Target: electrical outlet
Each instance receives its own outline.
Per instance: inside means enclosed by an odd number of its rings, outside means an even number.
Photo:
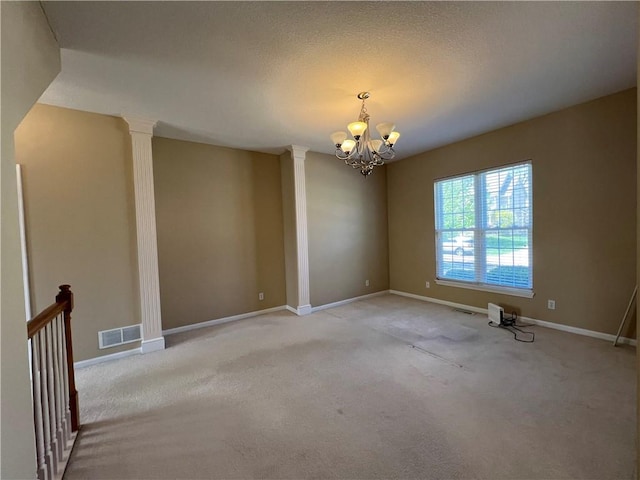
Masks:
[[[264,300],[264,293],[262,292],[261,291],[258,295],[258,297],[260,301]]]
[[[430,287],[430,282],[428,281],[426,281],[425,286],[428,290]]]
[[[556,304],[555,300],[550,300],[552,299],[548,300],[548,309],[553,310],[555,310],[556,306]]]
[[[370,281],[368,279],[366,280],[365,281],[365,286],[369,287],[368,286],[370,285]]]

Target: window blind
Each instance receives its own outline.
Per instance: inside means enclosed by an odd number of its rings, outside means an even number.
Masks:
[[[532,258],[532,214],[531,161],[499,168],[436,181],[434,185],[436,230],[436,262],[438,279],[483,286],[502,287],[531,290],[533,285]]]

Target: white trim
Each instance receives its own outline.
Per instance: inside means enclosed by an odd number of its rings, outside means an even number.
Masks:
[[[29,278],[29,272],[28,255],[26,239],[26,229],[24,204],[23,185],[21,164],[16,164],[17,195],[18,199],[18,213],[20,236],[23,278],[24,296],[26,319],[28,321],[32,318],[30,285]]]
[[[297,307],[297,308],[286,305],[285,309],[299,316],[302,316],[310,314],[314,311],[313,310],[310,304],[306,304],[308,305],[302,305]]]
[[[480,285],[439,279],[435,279],[436,284],[444,286],[455,287],[468,289],[488,292],[520,297],[527,298],[533,298],[535,294],[532,290],[526,289],[520,289],[501,286]]]
[[[616,336],[612,334],[609,334],[561,324],[525,317],[519,317],[522,321],[538,325],[544,327],[580,335],[587,336],[604,340],[611,342],[615,340]],[[636,346],[637,340],[626,337],[620,337],[617,343]]]
[[[54,476],[52,480],[62,480],[67,466],[77,439],[78,431],[74,432],[69,432],[70,438],[63,447],[63,458],[59,461],[58,466],[58,470]]]
[[[170,335],[183,332],[217,325],[234,321],[240,320],[287,309],[292,308],[288,306],[278,306],[270,308],[246,313],[197,323],[165,330],[162,331],[163,335]]]
[[[389,289],[377,292],[347,299],[318,306],[314,307],[311,309],[313,313],[323,310],[336,307],[366,299],[379,296],[390,293]]]
[[[547,328],[553,329],[570,333],[606,340],[611,342],[615,340],[615,335],[590,330],[542,320],[535,319],[528,317],[520,316],[519,319],[526,323],[530,323]],[[459,303],[432,298],[395,290],[389,290],[389,293],[392,294],[443,305],[470,311],[477,313],[488,314],[488,309],[484,308],[471,306]],[[625,337],[621,337],[618,342],[624,344],[636,346],[637,343],[635,339]]]
[[[85,360],[74,362],[74,368],[78,368],[77,369],[86,367],[127,357],[141,354],[141,347],[136,348],[120,352],[105,355]]]
[[[453,308],[457,308],[477,313],[481,313],[488,314],[488,309],[477,307],[467,305],[454,302],[447,301],[435,298],[422,296],[405,292],[394,290],[389,290],[389,293],[392,294],[406,297],[428,302],[449,306]]]
[[[165,341],[163,336],[157,337],[152,339],[146,340],[141,340],[141,353],[145,354],[160,350],[165,350]]]
[[[153,130],[158,121],[155,120],[138,116],[126,114],[121,114],[122,118],[129,124],[130,133],[135,132],[153,136]]]

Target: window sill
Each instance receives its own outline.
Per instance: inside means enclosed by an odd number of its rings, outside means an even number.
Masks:
[[[513,296],[528,298],[533,298],[535,294],[531,289],[521,289],[506,287],[483,285],[452,281],[450,280],[436,279],[435,283],[439,285],[469,289]]]

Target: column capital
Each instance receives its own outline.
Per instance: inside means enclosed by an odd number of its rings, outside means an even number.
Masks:
[[[307,147],[296,145],[291,145],[286,148],[291,152],[291,154],[293,159],[296,160],[304,160],[306,157],[306,152],[310,149]]]
[[[129,124],[129,133],[141,133],[149,135],[153,135],[153,129],[157,123],[157,120],[154,120],[147,118],[133,115],[125,114],[121,114],[122,118]]]

